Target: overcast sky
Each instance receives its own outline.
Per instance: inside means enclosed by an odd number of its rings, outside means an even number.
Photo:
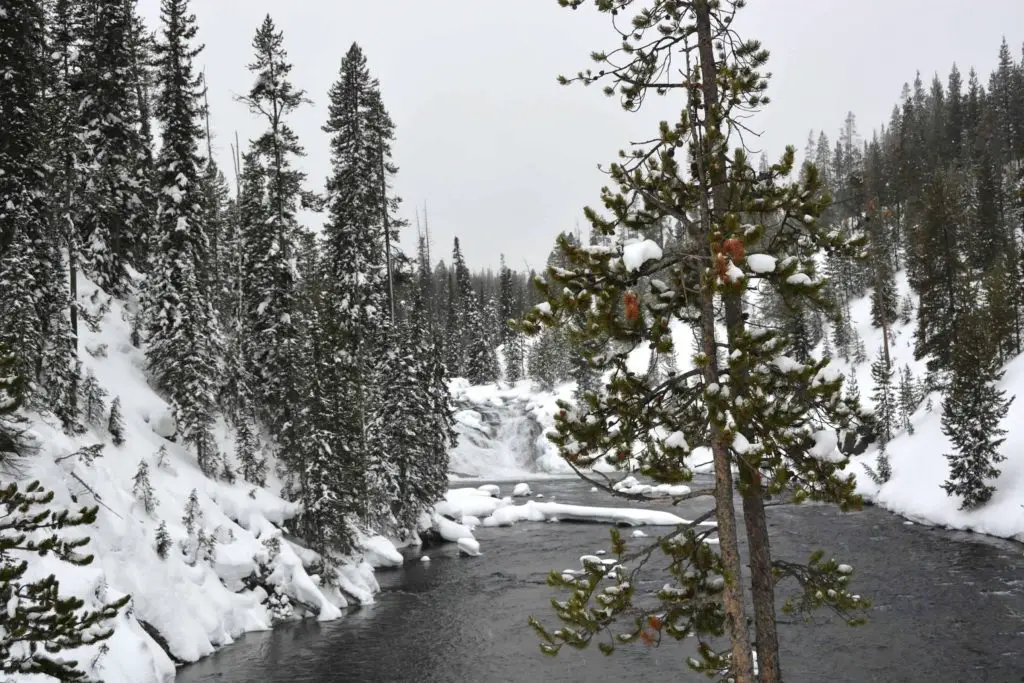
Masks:
[[[205,48],[199,59],[209,80],[215,150],[230,177],[230,144],[237,130],[244,144],[262,128],[233,97],[249,90],[252,34],[269,11],[284,36],[296,83],[314,101],[292,120],[309,154],[305,163],[310,189],[322,189],[329,165],[327,138],[320,128],[326,118],[327,90],[336,78],[342,56],[354,40],[362,45],[397,127],[396,160],[400,167],[397,185],[407,219],[427,204],[435,259],[449,256],[453,236],[459,237],[470,268],[496,266],[502,252],[512,267],[542,266],[559,230],[572,230],[586,204],[596,204],[604,179],[596,164],[606,164],[626,142],[652,132],[658,119],[676,116],[669,98],[641,115],[628,115],[596,88],[557,86],[555,76],[587,66],[589,51],[616,46],[608,21],[589,6],[571,12],[550,0],[192,0]],[[824,130],[833,138],[848,110],[855,112],[862,135],[886,120],[903,84],[921,70],[927,82],[937,70],[944,81],[952,63],[976,67],[986,82],[1004,33],[1017,59],[1024,39],[1024,0],[769,0],[750,0],[737,25],[745,37],[760,39],[772,53],[771,105],[754,123],[764,133],[759,142],[773,157],[788,143],[803,149],[809,129]],[[140,0],[149,26],[157,27],[159,0]],[[407,250],[415,248],[412,231],[402,238]]]

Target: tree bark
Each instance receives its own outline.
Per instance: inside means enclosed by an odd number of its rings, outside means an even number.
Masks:
[[[779,683],[781,679],[775,618],[774,589],[767,524],[758,470],[741,457],[739,467],[744,518],[749,548],[757,649],[760,683]],[[700,62],[702,95],[709,115],[705,117],[705,126],[711,128],[722,125],[711,113],[720,103],[711,22],[711,11],[707,0],[698,0],[694,5]],[[728,202],[724,177],[726,166],[724,148],[719,147],[711,173],[701,173],[710,188],[714,211],[723,212]],[[749,636],[745,620],[742,629],[732,630],[736,681],[754,680],[753,667],[750,659]],[[745,329],[740,294],[727,294],[724,299],[729,346]],[[722,444],[722,459],[714,447],[717,481],[719,470],[719,460],[724,459],[726,474],[731,487],[729,444]],[[742,395],[746,377],[730,377],[736,395]],[[741,576],[737,571],[738,599],[743,599]],[[705,322],[705,327],[714,327],[713,316],[710,323]],[[727,549],[723,542],[721,548],[724,559]],[[736,531],[734,526],[731,531],[735,540]],[[739,565],[738,551],[735,562]],[[719,518],[720,531],[723,521]]]

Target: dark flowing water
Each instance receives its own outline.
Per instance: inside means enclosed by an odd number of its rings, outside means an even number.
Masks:
[[[562,652],[556,659],[541,654],[526,617],[546,615],[554,591],[543,582],[549,570],[578,567],[578,556],[609,548],[607,526],[557,523],[523,523],[511,528],[477,530],[484,554],[476,558],[459,557],[454,546],[429,548],[430,564],[411,556],[403,568],[378,572],[382,589],[376,604],[350,612],[344,619],[323,624],[310,620],[280,627],[271,632],[250,634],[206,660],[178,671],[182,683],[297,683],[319,681],[457,683],[586,681],[591,683],[651,680],[669,675],[673,681],[707,681],[684,666],[690,645],[668,641],[660,647],[625,646],[608,659],[596,650]],[[780,558],[803,561],[813,549],[822,548],[856,568],[853,589],[875,602],[868,625],[852,629],[823,614],[813,622],[787,621],[779,626],[784,676],[788,683],[833,681],[886,682],[1010,683],[1024,681],[1024,548],[1017,544],[912,525],[876,507],[845,515],[827,506],[784,506],[769,510],[774,552]],[[531,482],[533,490],[559,502],[627,506],[574,480]],[[676,513],[690,517],[699,507],[679,507]]]

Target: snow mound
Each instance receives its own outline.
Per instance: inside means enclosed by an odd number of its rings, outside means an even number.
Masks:
[[[519,483],[514,486],[513,492],[513,497],[526,497],[532,495],[532,491],[528,483]]]
[[[479,542],[472,538],[462,538],[458,540],[457,545],[460,553],[469,556],[480,556],[481,554]]]
[[[529,501],[522,505],[512,505],[501,507],[483,521],[484,527],[506,526],[525,521],[539,522],[572,520],[586,522],[607,523],[625,526],[675,526],[689,523],[689,521],[668,512],[657,510],[582,506],[549,502]],[[712,527],[714,523],[706,523]]]
[[[660,484],[653,485],[640,483],[634,476],[628,476],[612,485],[614,489],[623,493],[635,495],[645,495],[655,497],[679,497],[687,495],[691,492],[690,486],[682,485]]]

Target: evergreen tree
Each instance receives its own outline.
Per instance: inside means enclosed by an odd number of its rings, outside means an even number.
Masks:
[[[202,523],[202,511],[199,504],[197,489],[192,489],[186,502],[182,523],[189,537],[193,537],[201,529]]]
[[[892,384],[893,372],[891,368],[884,348],[880,348],[875,360],[871,366],[871,373],[874,386],[872,397],[875,408],[874,412],[877,421],[879,442],[884,447],[892,438],[896,420],[897,400]]]
[[[121,404],[120,397],[116,396],[111,404],[107,427],[109,433],[115,446],[121,446],[125,443],[124,430],[125,426],[121,412]]]
[[[260,445],[253,426],[249,418],[243,416],[237,423],[237,430],[235,452],[235,456],[241,467],[242,477],[247,481],[258,486],[266,486],[266,461],[260,454]]]
[[[142,506],[147,515],[151,515],[155,512],[156,506],[156,502],[154,492],[150,482],[149,469],[149,465],[145,460],[141,460],[136,473],[133,478],[134,483],[133,488],[133,496]]]
[[[916,410],[919,402],[916,388],[917,384],[909,365],[905,365],[900,375],[898,390],[898,403],[903,427],[909,434],[913,434],[913,426],[910,418]]]
[[[961,509],[974,509],[989,501],[995,489],[990,482],[998,477],[1000,472],[996,465],[1006,458],[999,451],[1007,432],[1000,425],[1015,397],[1006,398],[1006,391],[996,388],[1004,373],[999,364],[995,343],[985,328],[985,319],[977,314],[965,314],[958,319],[959,330],[953,350],[949,386],[944,398],[942,416],[942,432],[949,438],[953,451],[945,455],[950,463],[950,474],[943,487],[947,494],[961,498]]]
[[[104,400],[107,395],[106,390],[101,386],[93,373],[89,370],[81,384],[81,390],[82,394],[81,401],[86,421],[90,424],[97,427],[103,425],[106,417],[106,408]]]
[[[263,119],[267,127],[252,143],[252,150],[265,170],[265,207],[258,206],[255,196],[246,196],[248,218],[263,218],[254,222],[244,221],[246,270],[244,301],[246,312],[245,343],[248,347],[248,373],[257,380],[251,388],[258,392],[256,403],[259,415],[272,430],[279,442],[281,459],[290,468],[299,468],[302,436],[298,431],[298,417],[302,407],[300,383],[304,371],[300,364],[303,322],[300,318],[300,307],[294,262],[298,255],[299,228],[296,216],[302,194],[301,185],[306,175],[295,166],[305,153],[288,121],[307,100],[304,92],[295,88],[289,78],[292,67],[283,46],[283,37],[268,14],[252,39],[256,59],[247,67],[255,76],[255,81],[247,96],[241,98],[253,114]],[[247,180],[257,187],[246,188],[254,195],[260,191],[252,176],[258,167],[252,158]]]
[[[504,349],[505,370],[504,374],[504,378],[507,383],[514,384],[524,378],[525,368],[524,369],[525,355],[525,342],[523,336],[517,332],[513,332],[508,334]]]
[[[468,344],[465,350],[465,377],[473,384],[487,384],[495,382],[500,378],[500,368],[493,341],[488,334],[488,326],[481,312],[473,303],[473,298],[471,294],[466,315],[466,319]]]
[[[193,45],[197,31],[195,16],[189,12],[188,0],[161,0],[162,40],[156,46],[159,91],[155,113],[163,132],[163,143],[158,157],[156,174],[160,197],[153,243],[153,260],[145,291],[145,310],[149,339],[147,358],[156,387],[168,396],[184,443],[194,449],[201,470],[210,477],[220,471],[212,438],[221,341],[211,297],[203,276],[210,247],[202,209],[201,160],[197,152],[201,137],[200,76],[195,73],[193,63],[201,48]]]
[[[162,559],[166,559],[170,550],[172,542],[165,522],[161,521],[156,533],[155,540],[155,549],[158,555]]]
[[[149,141],[143,136],[142,109],[136,80],[139,76],[133,56],[133,3],[87,0],[83,5],[80,87],[83,93],[76,114],[79,122],[81,151],[79,162],[82,189],[76,202],[78,238],[82,246],[84,263],[106,292],[124,297],[130,281],[125,267],[129,264],[141,267],[136,258],[152,229],[153,216],[149,169]]]
[[[113,629],[107,626],[129,602],[130,595],[110,603],[101,602],[93,609],[85,609],[85,602],[79,598],[61,596],[59,583],[54,575],[32,581],[27,576],[30,564],[23,554],[55,557],[60,561],[79,566],[91,565],[94,556],[81,554],[90,540],[86,537],[70,539],[57,533],[64,529],[92,525],[96,520],[98,508],[83,508],[74,514],[52,508],[53,493],[45,490],[36,481],[21,490],[14,482],[0,489],[0,589],[0,596],[6,607],[0,614],[0,628],[4,634],[0,641],[0,672],[7,675],[37,674],[63,681],[88,681],[93,679],[77,662],[60,656],[61,652],[107,640],[113,635]]]
[[[671,590],[643,596],[657,605],[640,607],[635,570],[586,565],[586,582],[552,574],[550,582],[569,591],[567,600],[555,602],[557,618],[568,627],[550,632],[534,619],[545,652],[556,653],[565,644],[582,648],[624,614],[637,625],[601,646],[608,653],[620,642],[655,642],[664,635],[681,638],[706,629],[729,636],[730,646],[724,652],[706,644],[689,664],[696,669],[743,683],[753,680],[733,498],[732,464],[737,464],[751,558],[756,640],[762,681],[781,681],[775,625],[774,586],[788,572],[770,558],[763,498],[795,485],[798,500],[812,498],[856,506],[852,477],[841,474],[846,460],[835,452],[834,429],[848,429],[859,408],[840,399],[841,381],[829,373],[826,361],[797,362],[786,354],[790,343],[777,334],[747,331],[742,297],[751,281],[763,281],[793,301],[804,299],[800,311],[824,302],[815,263],[822,248],[856,252],[862,245],[816,223],[825,203],[816,170],[808,167],[803,183],[790,184],[794,149],[760,177],[742,149],[729,154],[727,130],[740,108],[761,106],[766,83],[762,72],[768,54],[755,42],[734,38],[715,49],[715,34],[731,22],[734,7],[708,3],[635,2],[598,3],[598,10],[617,14],[631,7],[633,35],[624,62],[604,70],[609,54],[594,52],[600,70],[580,72],[578,81],[612,80],[605,92],[620,96],[627,109],[636,109],[650,91],[669,92],[669,60],[688,64],[690,87],[678,91],[687,100],[676,125],[663,125],[655,139],[621,155],[601,196],[608,217],[588,208],[586,214],[595,230],[611,238],[650,233],[669,217],[689,222],[698,242],[713,246],[714,253],[688,260],[658,255],[638,265],[626,265],[622,249],[594,250],[559,240],[568,264],[550,267],[540,287],[548,305],[534,310],[523,327],[530,332],[571,324],[582,315],[588,336],[604,345],[600,368],[612,371],[605,394],[581,405],[563,403],[553,438],[567,460],[582,467],[601,459],[623,466],[639,458],[641,471],[666,481],[688,480],[686,435],[707,433],[715,464],[715,511],[720,553],[708,552],[700,529],[683,527],[641,553],[663,550],[677,571]],[[641,346],[666,354],[673,349],[670,322],[695,325],[701,345],[693,370],[650,390],[644,378],[629,371],[626,356]],[[833,585],[840,612],[859,609],[862,604],[845,590],[834,563],[820,564],[820,555],[811,558],[809,574]],[[743,267],[756,248],[768,251],[773,268]],[[665,284],[649,302],[638,298],[645,278]],[[716,317],[718,303],[725,309],[726,344],[720,340]],[[703,592],[712,576],[722,577],[713,600]],[[624,539],[612,538],[621,562],[628,562]],[[599,592],[604,578],[618,582],[619,593]],[[803,584],[809,604],[822,604],[811,586]],[[689,144],[689,159],[676,159],[677,149]],[[843,156],[856,158],[856,146],[849,142]],[[684,416],[678,406],[704,404]],[[720,383],[727,369],[728,391]],[[698,287],[679,286],[697,279]]]

